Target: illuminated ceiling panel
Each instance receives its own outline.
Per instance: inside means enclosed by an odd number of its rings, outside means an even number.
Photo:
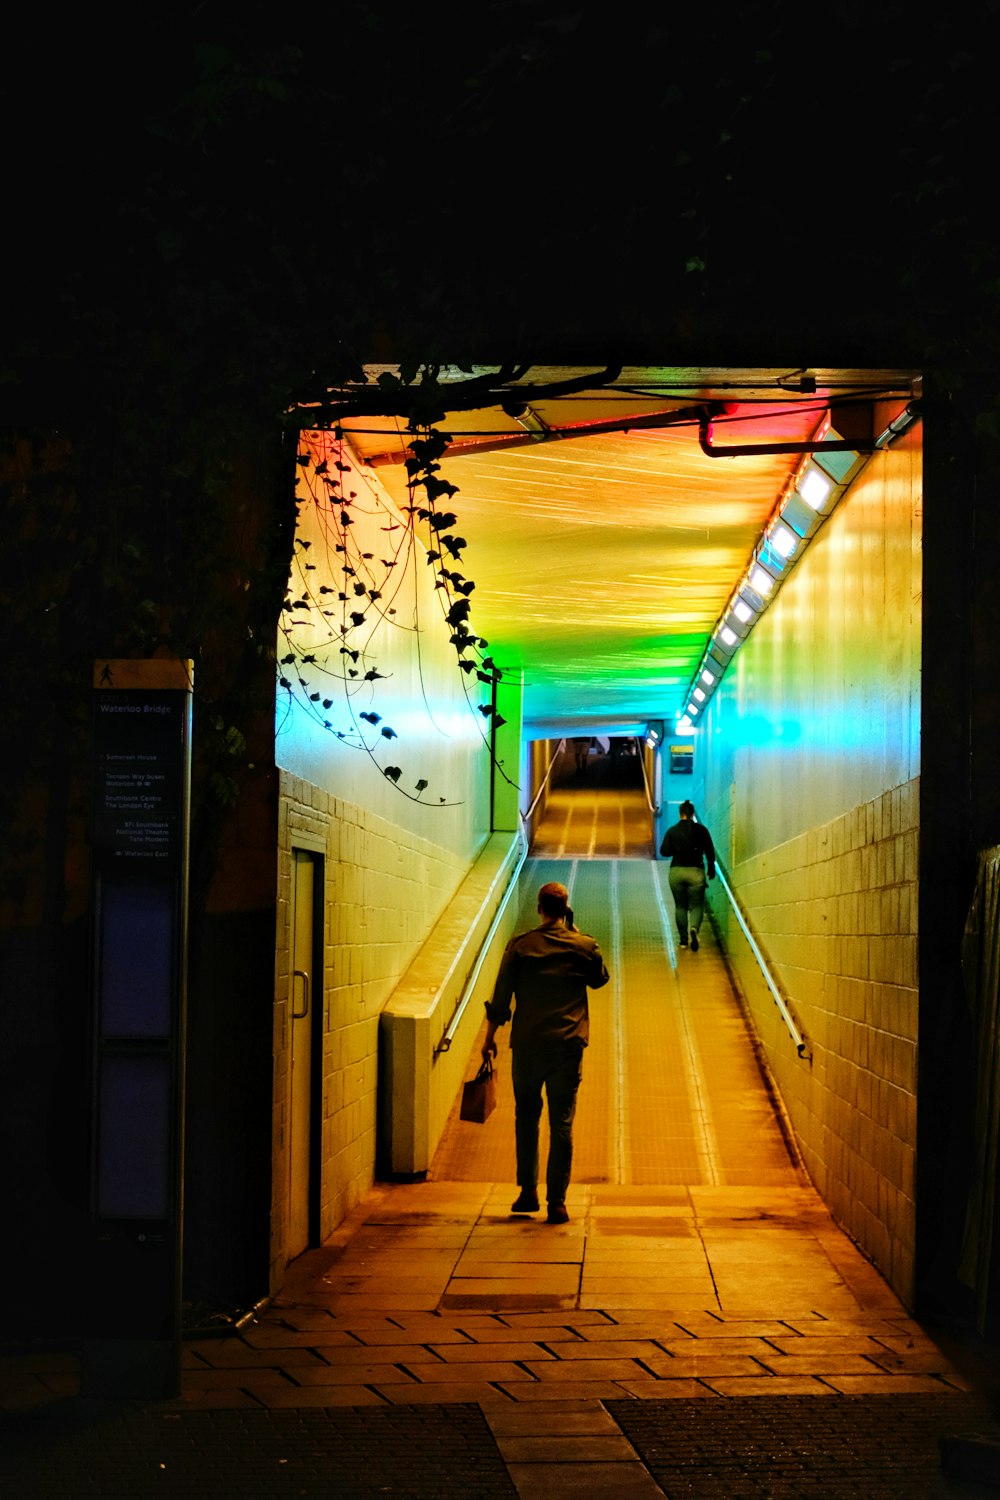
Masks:
[[[811,371],[810,375],[766,370],[622,370],[608,387],[537,397],[537,388],[587,374],[581,369],[532,367],[522,379],[503,388],[503,411],[494,389],[489,405],[449,412],[441,425],[455,440],[440,473],[460,491],[449,503],[468,542],[462,569],[475,583],[473,622],[500,666],[524,670],[526,731],[551,733],[600,728],[637,732],[651,718],[675,719],[710,632],[750,556],[762,528],[801,458],[793,454],[711,457],[702,450],[693,408],[710,400],[739,404],[737,411],[715,417],[713,443],[722,446],[809,442],[831,399],[869,402],[888,395],[910,398],[913,376],[901,371]],[[330,394],[360,402],[355,414],[337,417],[359,454],[373,464],[397,503],[406,504],[405,418],[363,411],[382,367],[369,367],[369,385]],[[682,424],[576,434],[596,424],[672,419],[675,411]],[[449,371],[459,389],[470,372]],[[575,434],[537,440],[547,430]]]

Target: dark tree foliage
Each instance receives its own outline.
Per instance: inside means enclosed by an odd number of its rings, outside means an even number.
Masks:
[[[5,184],[11,226],[1,378],[5,401],[3,600],[12,640],[2,685],[14,730],[32,741],[34,770],[85,736],[87,663],[93,655],[170,650],[196,658],[205,788],[225,801],[240,744],[265,733],[269,659],[291,547],[293,441],[283,439],[285,413],[375,358],[426,361],[654,360],[659,363],[934,363],[951,391],[976,382],[976,420],[988,436],[999,420],[992,385],[1000,287],[989,191],[996,114],[992,70],[996,0],[962,13],[941,6],[919,20],[898,0],[875,7],[850,0],[821,19],[772,0],[714,10],[640,4],[625,11],[547,0],[400,7],[347,1],[296,29],[273,6],[244,9],[238,22],[204,7],[189,15],[147,13],[122,32],[46,38],[11,47]]]

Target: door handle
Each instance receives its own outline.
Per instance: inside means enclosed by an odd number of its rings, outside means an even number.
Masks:
[[[300,969],[293,969],[293,979],[298,976],[303,982],[303,1007],[301,1011],[295,1008],[294,997],[294,988],[293,992],[292,1019],[303,1019],[308,1015],[310,994],[310,979],[307,971]]]

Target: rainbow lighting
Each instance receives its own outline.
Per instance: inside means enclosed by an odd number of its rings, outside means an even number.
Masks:
[[[697,719],[709,703],[734,655],[778,592],[783,581],[871,457],[905,432],[919,417],[919,403],[912,402],[873,443],[861,444],[857,450],[840,448],[831,452],[823,452],[823,441],[842,441],[827,412],[812,438],[813,450],[803,456],[764,526],[745,569],[711,633],[685,695],[683,713],[676,723],[676,733],[686,734],[698,728]]]

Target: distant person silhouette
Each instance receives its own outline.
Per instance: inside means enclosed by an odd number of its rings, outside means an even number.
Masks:
[[[707,828],[694,820],[694,807],[690,801],[683,801],[679,808],[679,820],[666,831],[660,847],[660,855],[671,858],[668,880],[674,900],[676,920],[680,946],[686,948],[690,937],[690,949],[697,953],[699,946],[698,932],[703,916],[707,866],[707,880],[715,877],[715,854],[713,842]]]

